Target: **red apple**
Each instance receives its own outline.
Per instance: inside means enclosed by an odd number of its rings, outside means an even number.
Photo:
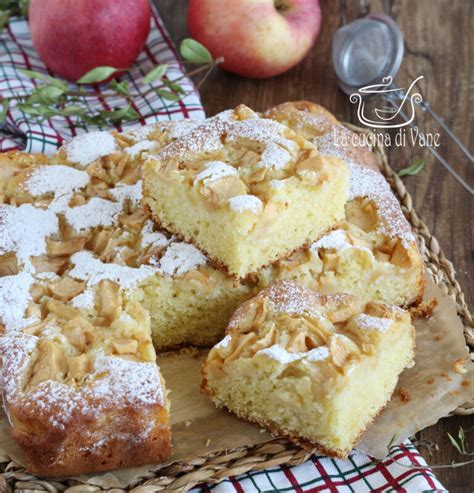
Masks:
[[[134,62],[144,45],[150,29],[151,10],[148,0],[30,0],[29,22],[33,45],[46,65],[56,74],[74,82],[96,66],[110,66],[118,68],[127,68]]]
[[[318,0],[189,0],[188,25],[192,37],[206,46],[214,57],[224,56],[224,62],[221,66],[227,70],[247,77],[260,78],[273,76],[284,72],[302,60],[316,40],[321,24],[321,12]]]

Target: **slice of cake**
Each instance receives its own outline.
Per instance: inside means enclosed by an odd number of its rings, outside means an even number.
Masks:
[[[123,134],[95,133],[75,139],[52,157],[13,152],[2,155],[0,162],[0,355],[3,404],[12,427],[13,436],[21,448],[33,473],[51,476],[79,474],[160,462],[168,459],[171,453],[168,399],[153,347],[149,312],[131,295],[141,282],[155,276],[158,269],[142,260],[152,257],[171,241],[165,236],[144,225],[148,221],[140,207],[141,189],[141,155],[149,149],[161,149],[183,125],[167,123],[155,125]],[[196,262],[189,264],[189,255],[183,259],[188,269],[197,266]],[[175,262],[181,273],[186,271],[179,262]]]
[[[326,454],[343,458],[351,451],[366,428],[390,398],[402,370],[413,364],[415,335],[409,313],[393,306],[371,303],[364,305],[354,296],[345,294],[321,295],[296,283],[281,281],[264,290],[237,310],[230,321],[225,338],[211,350],[204,366],[202,387],[217,406],[226,408],[241,418],[257,424],[278,435],[282,435],[309,450],[315,448]]]
[[[90,321],[77,310],[57,300],[48,300],[49,314],[47,318],[31,325],[22,332],[12,332],[0,338],[0,356],[2,363],[3,398],[5,409],[13,430],[13,437],[22,449],[32,473],[50,476],[60,476],[100,471],[165,461],[171,454],[169,407],[166,391],[158,368],[150,334],[149,319],[145,311],[135,304],[124,306],[122,315],[114,320],[112,312],[120,305],[117,295],[117,286],[111,282],[102,282],[101,287],[102,312],[100,318]],[[64,282],[61,289],[66,290],[69,284]]]
[[[323,155],[341,158],[348,164],[350,171],[349,199],[345,206],[345,220],[338,225],[337,229],[311,245],[309,258],[315,253],[321,260],[320,267],[311,266],[312,274],[316,272],[314,288],[323,293],[346,292],[356,294],[365,300],[378,301],[407,307],[421,301],[424,289],[424,264],[411,228],[403,213],[399,203],[379,169],[375,155],[360,136],[347,129],[327,110],[316,104],[304,101],[281,104],[265,112],[265,116],[287,125],[313,143]]]
[[[162,152],[146,161],[144,175],[144,203],[157,223],[186,241],[192,242],[236,278],[242,278],[268,264],[317,239],[343,217],[348,185],[348,173],[346,165],[337,158],[322,158],[314,146],[286,126],[272,120],[261,118],[244,105],[215,116],[166,147]]]

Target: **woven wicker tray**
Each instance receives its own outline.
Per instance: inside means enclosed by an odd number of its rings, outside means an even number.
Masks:
[[[271,468],[282,464],[295,465],[305,461],[312,455],[283,439],[276,439],[269,442],[251,447],[242,447],[213,453],[185,462],[179,462],[163,467],[158,466],[145,476],[139,477],[125,490],[114,488],[114,493],[129,491],[136,493],[149,493],[163,491],[176,493],[184,492],[198,484],[205,482],[218,482],[226,477],[245,473],[251,470]],[[437,284],[455,300],[458,314],[463,322],[466,341],[471,351],[471,359],[474,359],[474,320],[465,301],[464,293],[456,279],[455,270],[452,263],[447,259],[438,242],[414,210],[412,200],[402,181],[389,165],[384,148],[372,140],[372,132],[346,123],[346,126],[353,131],[366,134],[369,142],[374,142],[373,151],[377,156],[381,170],[400,202],[405,216],[412,226],[415,235],[428,272]],[[16,492],[39,491],[75,493],[103,491],[101,487],[82,484],[75,480],[64,479],[47,481],[39,479],[26,472],[24,468],[17,464],[8,457],[0,455],[0,492]],[[456,409],[453,414],[466,415],[474,413],[474,400]]]

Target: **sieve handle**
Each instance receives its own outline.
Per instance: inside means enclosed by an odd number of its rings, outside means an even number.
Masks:
[[[449,126],[445,123],[444,119],[439,116],[432,108],[428,102],[423,100],[419,102],[416,98],[411,100],[424,112],[429,113],[432,117],[441,127],[456,144],[461,150],[469,160],[470,164],[473,164],[474,160],[473,155],[461,141],[454,133]],[[393,93],[393,95],[398,97],[401,101],[405,96],[404,91],[396,85],[392,84],[393,89],[394,88],[399,90]]]
[[[474,188],[446,161],[444,157],[439,154],[436,149],[427,143],[426,146],[431,153],[446,169],[473,197],[474,195]],[[400,91],[389,93],[384,93],[383,98],[395,109],[396,109],[405,122],[409,121],[408,117],[405,112],[394,103],[394,99],[402,98],[403,99],[405,95],[401,89]],[[440,123],[443,129],[448,128],[444,123],[428,106],[426,109],[430,114],[436,115],[435,120]],[[466,148],[461,143],[460,147],[472,163],[472,156]],[[448,133],[459,146],[459,140],[449,128],[449,130]],[[418,128],[411,122],[407,124],[412,128]],[[423,132],[419,132],[419,135],[425,137]],[[424,141],[427,142],[426,137]]]

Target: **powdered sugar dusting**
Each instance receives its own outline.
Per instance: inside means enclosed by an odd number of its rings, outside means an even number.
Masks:
[[[194,179],[195,184],[202,181],[204,185],[225,177],[230,176],[234,176],[238,175],[237,170],[231,166],[221,161],[210,161],[204,165],[204,169],[197,174]]]
[[[65,213],[65,217],[68,223],[78,232],[91,228],[100,226],[107,227],[117,224],[118,216],[122,210],[122,204],[119,202],[114,202],[97,197],[92,197],[86,204],[66,209]]]
[[[330,353],[328,347],[326,346],[322,346],[315,348],[306,353],[306,360],[310,362],[324,360],[328,358]]]
[[[267,348],[257,351],[256,355],[263,355],[271,358],[283,364],[288,364],[302,359],[304,353],[291,353],[281,346],[276,344],[272,346]]]
[[[187,119],[184,119],[180,121],[172,122],[171,129],[169,133],[170,137],[174,139],[180,138],[184,136],[189,133],[203,123],[201,120],[201,122]]]
[[[0,255],[10,252],[15,252],[19,262],[24,264],[25,270],[31,270],[30,261],[30,256],[39,256],[46,253],[46,238],[51,235],[55,234],[58,230],[58,221],[56,216],[52,211],[36,208],[30,204],[23,204],[18,207],[8,205],[0,205]]]
[[[142,199],[142,181],[140,180],[132,185],[126,185],[120,184],[110,191],[113,197],[120,203],[122,207],[126,200],[130,200],[133,207],[139,205]]]
[[[267,143],[265,149],[263,153],[258,164],[258,167],[263,167],[271,169],[283,169],[290,162],[292,158],[291,154],[277,143],[272,141]]]
[[[263,203],[257,196],[251,195],[238,195],[240,196],[235,196],[229,199],[229,204],[231,209],[237,212],[242,213],[246,211],[250,211],[256,214],[263,210]]]
[[[329,348],[325,346],[318,347],[306,352],[290,352],[276,343],[274,346],[257,351],[256,355],[264,355],[273,359],[284,365],[287,365],[296,361],[303,361],[310,362],[323,361],[329,357]]]
[[[81,385],[73,385],[60,381],[46,380],[31,388],[24,389],[31,356],[40,339],[34,336],[24,334],[20,336],[3,338],[0,348],[0,353],[4,359],[3,378],[4,376],[6,402],[20,405],[25,416],[34,416],[52,428],[62,430],[67,428],[78,412],[87,419],[99,419],[112,408],[116,411],[123,409],[157,405],[161,406],[165,405],[165,394],[160,381],[158,366],[153,362],[142,362],[132,361],[100,352],[96,353],[92,369],[86,381]]]
[[[110,133],[97,131],[83,134],[75,138],[69,143],[65,147],[69,161],[85,166],[102,157],[110,154],[114,152],[118,149],[114,138]]]
[[[271,142],[277,137],[288,131],[288,128],[280,123],[273,120],[257,118],[251,118],[240,121],[235,121],[227,134],[226,141],[232,141],[238,138],[244,138],[250,140],[264,143],[267,142]]]
[[[313,252],[316,252],[320,249],[331,249],[336,250],[342,252],[349,249],[354,249],[363,250],[373,254],[368,248],[352,244],[349,240],[345,231],[338,229],[340,230],[334,230],[325,235],[311,245],[309,249]]]
[[[286,184],[286,181],[284,180],[271,180],[270,183],[269,182],[271,188],[275,190],[279,190],[283,188]]]
[[[227,110],[216,115],[204,121],[195,128],[167,146],[157,155],[158,159],[165,159],[186,156],[190,154],[209,153],[222,148],[221,135],[228,131],[234,121],[233,116],[233,110]]]
[[[402,242],[405,248],[409,248],[415,242],[415,238],[408,222],[401,211],[400,205],[391,190],[389,185],[381,173],[359,162],[355,162],[349,158],[347,151],[341,145],[336,143],[332,131],[320,137],[315,139],[315,143],[322,155],[333,156],[342,159],[348,164],[351,173],[350,177],[349,196],[349,200],[366,197],[374,202],[378,210],[378,216],[379,220],[378,229],[380,233],[392,238],[399,238]]]
[[[171,243],[172,239],[173,238],[169,238],[164,234],[158,231],[154,231],[154,223],[148,219],[144,224],[142,228],[141,246],[142,248],[155,247],[164,247]]]
[[[124,136],[129,138],[135,142],[138,142],[146,139],[151,133],[162,125],[162,123],[155,123],[141,126],[139,125],[123,133]]]
[[[15,275],[0,277],[0,323],[5,326],[7,332],[19,330],[31,322],[24,317],[26,308],[31,298],[29,291],[35,280],[29,272],[21,272]]]
[[[92,197],[86,204],[70,208],[66,204],[58,203],[53,204],[55,212],[64,212],[67,222],[77,231],[83,231],[87,229],[100,226],[109,227],[117,224],[119,216],[123,209],[125,201],[129,200],[132,206],[136,206],[140,204],[142,196],[142,182],[138,181],[135,185],[117,185],[114,189],[110,190],[111,195],[115,198],[117,202],[115,202],[98,197]],[[69,200],[67,196],[64,196],[65,199]]]
[[[378,210],[378,217],[379,221],[378,228],[379,232],[393,238],[399,238],[407,249],[416,241],[414,235],[408,222],[402,212],[399,203],[391,191],[388,184],[380,173],[365,167],[355,164],[349,163],[351,173],[350,186],[350,198],[366,197],[373,201]]]
[[[155,149],[158,147],[158,143],[153,141],[145,140],[143,140],[125,149],[125,153],[133,157],[134,157],[140,154],[141,152],[146,151],[150,151]]]
[[[297,315],[309,314],[317,317],[321,317],[321,307],[317,294],[307,288],[295,283],[288,281],[281,281],[271,286],[268,290],[268,300],[276,312],[282,312]]]
[[[171,276],[174,275],[180,275],[185,273],[207,263],[207,259],[204,254],[197,249],[192,245],[182,242],[177,242],[171,244],[166,250],[163,256],[161,257],[159,265],[164,274]]]
[[[293,159],[290,151],[298,148],[296,143],[281,136],[286,132],[288,132],[288,128],[278,122],[272,120],[257,118],[253,118],[245,120],[234,122],[226,137],[226,142],[231,142],[237,139],[246,139],[263,144],[265,147],[257,167],[263,167],[271,169],[282,169]]]
[[[77,170],[69,166],[57,165],[46,165],[35,168],[25,184],[28,191],[35,197],[50,193],[56,194],[67,194],[78,190],[86,186],[89,182],[89,176],[85,171]]]
[[[103,262],[97,258],[89,251],[82,251],[76,253],[71,256],[71,261],[74,267],[69,274],[71,277],[86,281],[90,287],[97,284],[102,280],[107,279],[116,282],[124,289],[129,289],[134,287],[143,280],[157,273],[157,268],[143,265],[138,268],[134,268],[117,264]]]
[[[351,247],[352,245],[348,242],[346,234],[343,230],[334,230],[320,238],[319,240],[313,243],[310,247],[311,251],[315,251],[321,248],[326,249],[330,249],[343,250]]]
[[[390,328],[393,324],[393,320],[388,318],[384,318],[376,317],[365,314],[360,314],[354,319],[361,329],[377,330],[381,332],[384,332]]]
[[[80,309],[91,310],[94,308],[95,292],[94,288],[87,288],[81,293],[73,298],[71,301],[72,306]]]

